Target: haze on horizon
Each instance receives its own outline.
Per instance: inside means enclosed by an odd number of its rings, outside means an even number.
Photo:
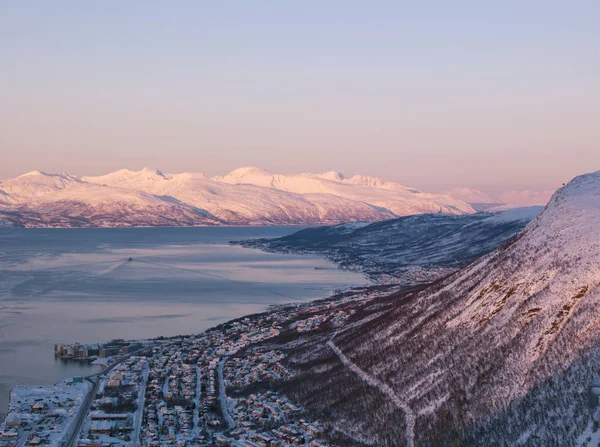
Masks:
[[[280,174],[330,171],[379,176],[427,191],[440,191],[466,185],[493,195],[508,190],[552,191],[576,175],[600,169],[600,55],[598,51],[600,2],[582,1],[569,2],[505,2],[494,4],[470,1],[454,2],[286,2],[263,4],[179,3],[107,2],[100,3],[23,1],[2,4],[0,19],[0,53],[3,59],[0,86],[3,105],[0,109],[0,180],[37,170],[95,176],[122,168],[156,167],[166,172],[193,171],[221,175],[243,165],[256,165]]]

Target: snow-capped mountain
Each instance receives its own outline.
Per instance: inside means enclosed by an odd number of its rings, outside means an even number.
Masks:
[[[341,174],[333,173],[284,176],[271,174],[257,168],[241,168],[223,177],[208,178],[199,173],[164,174],[158,170],[146,169],[139,171],[121,170],[103,176],[89,177],[78,177],[67,174],[48,174],[36,171],[0,183],[0,220],[23,226],[157,226],[241,224],[328,224],[353,221],[379,221],[403,215],[437,212],[456,214],[473,213],[473,208],[463,202],[444,196],[424,193],[381,179],[357,176],[347,180]]]
[[[15,225],[35,227],[56,226],[67,227],[96,226],[100,227],[131,226],[195,225],[215,223],[215,219],[203,211],[180,205],[145,192],[90,183],[68,174],[48,174],[36,171],[0,183],[4,204],[0,203],[0,219]]]
[[[291,392],[317,413],[336,415],[330,421],[336,429],[362,444],[385,445],[588,445],[587,435],[594,432],[587,404],[587,386],[600,375],[600,323],[597,316],[600,301],[600,171],[578,177],[555,193],[546,207],[517,237],[454,274],[421,290],[403,292],[364,307],[350,327],[335,334],[317,334],[296,355],[294,367],[305,372]]]
[[[356,175],[348,180],[342,174],[332,171],[322,174],[278,175],[256,167],[246,167],[235,170],[223,177],[213,177],[214,181],[237,185],[253,185],[298,194],[326,194],[351,200],[363,202],[387,210],[397,216],[439,212],[455,214],[470,213],[474,212],[473,208],[461,201],[448,196],[424,193],[416,190],[381,178]]]

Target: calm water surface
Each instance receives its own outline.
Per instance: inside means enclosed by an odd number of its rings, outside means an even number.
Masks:
[[[141,338],[196,333],[227,320],[263,310],[270,304],[313,299],[326,296],[337,288],[366,283],[362,275],[338,270],[335,266],[319,258],[272,254],[226,245],[229,240],[262,237],[278,237],[297,231],[298,227],[220,227],[212,228],[76,229],[0,229],[0,418],[6,411],[10,389],[17,384],[54,383],[64,376],[89,374],[96,367],[54,360],[53,348],[54,343],[103,342],[115,338]]]

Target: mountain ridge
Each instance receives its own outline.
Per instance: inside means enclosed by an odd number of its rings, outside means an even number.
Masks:
[[[470,214],[476,212],[471,206],[463,202],[446,196],[426,193],[375,177],[355,176],[349,179],[334,171],[318,174],[279,175],[254,167],[244,167],[233,171],[225,176],[208,178],[204,174],[191,172],[170,174],[151,168],[134,171],[123,169],[101,176],[74,176],[66,173],[50,174],[40,171],[34,171],[0,182],[0,220],[19,226],[43,227],[48,226],[134,226],[243,225],[330,224],[357,221],[375,222],[406,215],[440,212],[455,214]]]

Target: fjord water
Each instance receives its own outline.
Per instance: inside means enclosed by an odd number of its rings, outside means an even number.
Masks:
[[[6,411],[10,389],[17,384],[33,384],[54,383],[64,376],[89,374],[96,367],[73,362],[67,363],[54,359],[53,348],[54,343],[103,342],[116,338],[135,339],[196,333],[229,319],[264,310],[268,305],[326,297],[335,289],[366,283],[363,275],[339,270],[331,263],[315,257],[274,254],[228,245],[227,241],[260,237],[278,237],[297,231],[300,227],[198,227],[194,228],[78,229],[0,229],[0,415]]]

